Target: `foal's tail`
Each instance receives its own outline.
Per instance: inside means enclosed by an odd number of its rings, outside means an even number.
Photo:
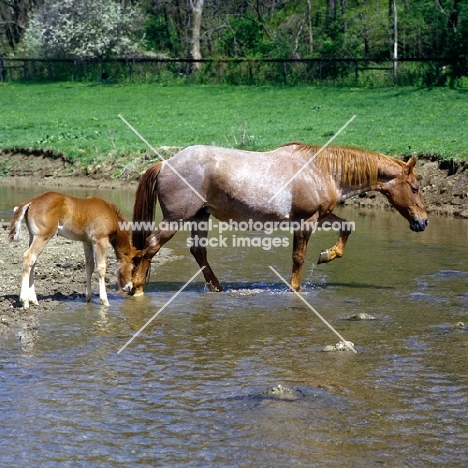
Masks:
[[[146,243],[146,239],[151,233],[151,225],[153,220],[157,196],[157,179],[162,166],[162,162],[157,162],[146,171],[141,178],[137,188],[133,214],[133,218],[134,228],[132,234],[132,242],[134,247],[138,249],[144,249]]]
[[[14,208],[14,214],[12,219],[10,223],[9,232],[9,237],[8,235],[9,242],[16,242],[20,240],[22,232],[21,231],[21,223],[26,214],[27,211],[32,202],[28,201]]]

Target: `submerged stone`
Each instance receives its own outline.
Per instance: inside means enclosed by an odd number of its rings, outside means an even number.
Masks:
[[[304,397],[303,393],[299,390],[292,389],[288,387],[283,386],[280,384],[278,385],[263,391],[259,393],[259,396],[263,398],[275,399],[284,400],[294,401]]]

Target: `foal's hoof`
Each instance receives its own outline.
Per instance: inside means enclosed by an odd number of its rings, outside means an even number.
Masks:
[[[322,263],[326,263],[330,261],[329,249],[326,250],[322,251],[319,256],[318,262],[317,262],[318,264]]]

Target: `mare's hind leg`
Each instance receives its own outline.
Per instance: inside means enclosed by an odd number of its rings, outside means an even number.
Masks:
[[[350,223],[346,220],[339,217],[333,214],[332,214],[324,220],[319,223],[319,227],[325,223],[329,223],[328,228],[332,227],[332,224],[336,223],[340,225],[340,233],[337,241],[334,246],[329,249],[322,251],[320,255],[317,264],[326,263],[343,256],[347,240],[351,232],[351,228]]]
[[[291,288],[296,291],[300,291],[301,287],[301,280],[302,270],[307,250],[307,246],[311,233],[311,229],[305,229],[303,230],[298,230],[294,231],[293,240],[293,253],[292,257],[293,261],[293,265],[291,281]]]
[[[44,249],[51,237],[40,237],[38,236],[34,237],[30,236],[30,244],[28,249],[23,255],[23,263],[22,282],[20,296],[20,301],[25,309],[28,309],[30,302],[38,306],[38,303],[35,291],[34,280],[34,271],[37,259]]]
[[[191,237],[191,244],[190,251],[200,267],[204,267],[203,272],[206,284],[211,292],[215,292],[222,291],[222,288],[218,280],[214,274],[207,260],[207,251],[206,247],[208,239],[208,229],[201,229],[205,226],[208,226],[209,215],[204,215],[203,217],[193,220],[195,224],[192,230]]]

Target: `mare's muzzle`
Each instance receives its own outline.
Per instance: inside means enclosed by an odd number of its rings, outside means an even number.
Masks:
[[[429,219],[426,218],[422,219],[413,219],[410,223],[410,229],[415,232],[421,232],[425,230],[428,224],[428,220]]]

